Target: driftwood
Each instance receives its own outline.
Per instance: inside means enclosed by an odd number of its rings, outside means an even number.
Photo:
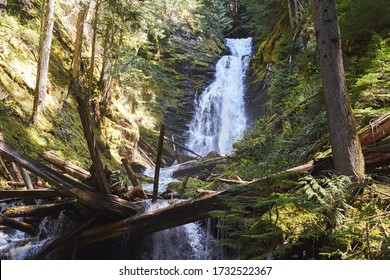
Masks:
[[[127,173],[128,177],[133,185],[133,187],[140,187],[141,185],[141,183],[132,169],[127,159],[122,158],[122,160],[121,160],[125,169]]]
[[[81,181],[85,181],[86,180],[91,176],[90,172],[86,170],[59,157],[52,151],[47,151],[42,154],[42,158],[54,165],[57,168],[75,178]]]
[[[9,198],[28,199],[49,198],[59,197],[60,196],[64,196],[58,192],[53,190],[43,189],[35,189],[33,190],[0,190],[0,198]]]
[[[12,161],[14,161],[34,174],[44,179],[54,186],[56,186],[59,192],[67,196],[75,198],[80,202],[95,210],[103,210],[123,216],[129,216],[134,214],[141,210],[141,207],[111,194],[98,193],[86,185],[76,181],[50,168],[18,151],[3,141],[0,141],[0,155]]]
[[[385,138],[390,135],[390,114],[386,114],[383,118],[379,119],[372,123],[362,131],[359,134],[359,138],[362,146],[365,146],[379,141]]]
[[[76,200],[69,201],[60,203],[52,204],[34,205],[16,206],[6,209],[3,214],[9,217],[29,217],[33,216],[42,217],[52,215],[56,215],[64,210],[68,210],[73,209],[76,202]]]
[[[3,225],[8,227],[13,228],[20,231],[25,232],[31,235],[34,234],[35,229],[34,228],[32,225],[27,223],[16,220],[17,219],[10,218],[2,214],[0,214],[0,225]]]

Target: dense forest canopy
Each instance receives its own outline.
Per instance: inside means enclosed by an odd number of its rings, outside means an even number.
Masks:
[[[389,223],[390,171],[389,131],[390,71],[390,8],[386,0],[336,0],[345,83],[365,163],[364,177],[357,181],[335,169],[332,160],[332,145],[325,103],[323,71],[316,39],[319,27],[314,25],[315,1],[305,0],[128,0],[55,1],[43,0],[0,0],[0,132],[6,142],[27,155],[44,163],[43,152],[51,151],[64,160],[94,173],[96,162],[92,155],[95,151],[99,156],[112,193],[126,200],[132,200],[127,191],[128,179],[122,160],[128,161],[143,184],[149,181],[141,172],[154,164],[160,124],[165,122],[167,138],[186,143],[188,126],[195,110],[195,98],[212,82],[218,57],[229,52],[223,38],[253,37],[254,49],[246,81],[246,107],[248,123],[244,137],[234,144],[234,152],[212,170],[182,178],[170,186],[186,196],[195,196],[197,188],[208,191],[230,191],[223,199],[228,208],[210,213],[217,222],[215,227],[225,232],[224,238],[215,242],[215,246],[224,249],[226,259],[388,259],[390,255]],[[5,159],[0,168],[1,190],[24,189],[23,179],[12,185],[16,175],[6,173],[13,168]],[[164,166],[189,156],[185,151],[177,152],[171,143],[165,142],[162,152]],[[44,36],[46,31],[52,34],[47,73],[41,72]],[[89,130],[95,138],[95,148],[91,148],[85,139],[87,128],[80,118],[80,104],[86,107]],[[54,5],[54,25],[52,31],[47,28],[49,16],[47,5]],[[50,184],[32,176],[35,186],[56,189]],[[372,141],[363,137],[371,131],[383,135]],[[41,73],[45,83],[39,92],[37,84]],[[96,186],[96,177],[85,184]],[[76,57],[81,63],[75,72]]]

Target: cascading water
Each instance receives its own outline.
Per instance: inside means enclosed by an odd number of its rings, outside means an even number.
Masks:
[[[226,39],[226,43],[232,54],[224,56],[217,62],[215,80],[202,94],[199,99],[195,100],[196,112],[189,130],[189,139],[187,144],[189,148],[201,154],[206,154],[210,151],[215,151],[222,154],[227,154],[231,152],[233,143],[241,137],[246,125],[246,120],[244,98],[244,88],[245,76],[252,49],[252,39]],[[140,254],[135,257],[145,259],[215,259],[222,258],[222,252],[217,250],[212,253],[210,243],[214,238],[207,227],[203,227],[198,223],[193,223],[155,233],[143,239],[142,245],[139,249]],[[159,191],[163,189],[170,180],[170,168],[161,171],[160,177],[161,185]],[[171,202],[163,201],[149,206],[147,212],[151,213],[159,208],[166,207]],[[154,170],[149,170],[144,173],[152,177]]]
[[[212,150],[222,154],[227,154],[231,152],[233,143],[241,137],[246,125],[246,119],[244,97],[245,85],[245,76],[249,63],[250,57],[252,50],[252,38],[244,39],[226,39],[225,42],[232,54],[224,56],[217,62],[216,69],[215,80],[201,95],[198,100],[195,100],[196,113],[190,125],[187,145],[191,149],[201,154],[205,155]]]

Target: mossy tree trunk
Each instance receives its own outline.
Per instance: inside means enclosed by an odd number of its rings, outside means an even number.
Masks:
[[[321,72],[324,90],[328,123],[335,169],[342,174],[353,177],[358,180],[363,180],[365,168],[361,145],[358,136],[346,85],[341,46],[339,26],[338,25],[335,0],[313,0],[314,8],[314,16],[316,36],[320,60]]]
[[[38,64],[37,71],[36,84],[34,96],[34,100],[32,114],[32,123],[35,125],[38,111],[38,106],[41,105],[42,112],[44,110],[45,100],[47,88],[47,77],[49,68],[50,54],[52,38],[54,22],[54,12],[55,0],[45,0],[43,11],[42,23],[41,24],[41,29]]]

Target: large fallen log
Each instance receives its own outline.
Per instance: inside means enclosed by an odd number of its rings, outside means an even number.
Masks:
[[[32,190],[0,190],[0,198],[7,198],[28,199],[32,199],[47,198],[51,198],[63,196],[62,194],[56,191],[47,189],[36,189]]]
[[[54,165],[57,168],[75,178],[81,181],[85,181],[86,180],[91,176],[90,172],[82,168],[63,159],[58,156],[52,151],[48,151],[43,153],[42,154],[42,158]]]
[[[0,154],[4,157],[11,161],[14,161],[34,174],[44,179],[57,188],[60,193],[77,199],[81,203],[95,210],[103,210],[123,216],[129,216],[134,214],[141,210],[140,206],[122,199],[112,194],[108,194],[98,193],[91,188],[84,184],[76,181],[58,172],[27,156],[18,151],[3,141],[0,140]]]
[[[359,134],[359,138],[362,146],[365,146],[379,141],[385,138],[390,135],[390,113],[372,123],[364,129]]]
[[[61,211],[73,209],[77,200],[67,201],[67,202],[47,204],[37,205],[29,205],[17,206],[11,207],[6,209],[3,214],[9,217],[33,217],[31,216],[42,217],[52,215],[58,215]]]
[[[210,195],[205,195],[198,199],[194,199],[169,206],[165,208],[157,210],[152,213],[141,214],[112,223],[111,223],[83,230],[79,238],[80,245],[84,250],[100,244],[113,241],[118,240],[126,233],[127,237],[141,236],[147,234],[178,226],[189,223],[209,218],[211,211],[227,209],[227,205],[223,203],[222,197],[225,192],[220,192]],[[72,239],[59,246],[58,257],[67,257],[70,253],[70,244],[76,241]]]
[[[193,175],[204,170],[211,170],[219,164],[221,164],[227,162],[227,158],[225,157],[217,157],[217,158],[201,160],[202,161],[191,161],[176,165],[169,168],[172,172],[172,176],[175,177],[187,176],[187,175],[191,177]]]
[[[31,235],[34,234],[35,229],[34,228],[32,225],[27,223],[16,220],[17,219],[10,218],[2,214],[0,214],[0,225],[3,225],[8,227],[13,228],[20,231],[25,232]]]

